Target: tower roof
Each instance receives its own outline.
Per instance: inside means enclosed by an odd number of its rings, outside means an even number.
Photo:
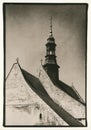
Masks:
[[[50,32],[49,36],[47,40],[48,43],[54,43],[55,45],[55,38],[53,36],[53,31],[52,26],[53,28],[52,19],[52,15],[50,18]]]

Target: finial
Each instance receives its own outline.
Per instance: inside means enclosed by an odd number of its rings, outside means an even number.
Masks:
[[[19,62],[19,58],[17,56],[16,60],[18,64]]]
[[[53,36],[52,29],[52,15],[50,18],[50,32],[51,36]]]

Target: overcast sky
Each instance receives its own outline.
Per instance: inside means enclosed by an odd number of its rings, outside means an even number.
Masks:
[[[6,8],[6,21],[5,19],[6,27],[6,75],[7,75],[12,65],[12,64],[16,62],[16,58],[19,57],[19,61],[22,68],[35,75],[39,68],[40,62],[40,60],[45,58],[46,50],[45,44],[46,44],[48,36],[49,36],[50,28],[50,23],[49,19],[51,15],[53,19],[53,35],[55,39],[57,46],[56,48],[57,62],[60,67],[60,71],[59,74],[60,80],[61,80],[70,85],[74,84],[75,87],[83,98],[84,100],[85,96],[85,61],[86,39],[86,5],[38,5],[24,4],[26,5],[20,4],[9,4],[5,6]]]

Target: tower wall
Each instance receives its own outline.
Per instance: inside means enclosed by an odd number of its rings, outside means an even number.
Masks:
[[[44,68],[47,73],[52,81],[55,82],[57,82],[59,79],[59,74],[58,67],[53,65],[47,65],[49,66],[45,66]]]
[[[59,65],[58,67],[56,58],[56,54],[55,50],[56,52],[56,47],[55,40],[53,36],[54,35],[50,35],[48,39],[47,38],[46,51],[45,62],[43,66],[45,70],[53,82],[54,82],[58,81],[59,77],[59,69],[58,71],[59,67]]]

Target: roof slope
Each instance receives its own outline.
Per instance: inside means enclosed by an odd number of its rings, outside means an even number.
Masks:
[[[85,105],[85,103],[78,93],[78,92],[68,85],[63,82],[59,80],[58,82],[54,83],[58,88],[64,91],[69,95],[74,98],[74,99],[78,101],[84,105]]]
[[[43,100],[58,114],[63,120],[69,124],[69,126],[83,126],[83,124],[81,123],[70,114],[61,107],[51,99],[49,95],[47,93],[43,86],[39,80],[39,79],[29,73],[20,67],[20,64],[19,66],[20,68],[25,80],[34,92]]]
[[[61,106],[69,113],[77,119],[79,118],[83,118],[81,119],[85,118],[85,106],[81,103],[76,100],[68,94],[66,94],[68,93],[59,88],[54,84],[53,83],[51,79],[50,79],[48,75],[44,70],[42,66],[40,66],[39,72],[40,74],[38,75],[39,79],[43,86],[46,91],[52,99],[52,100],[58,104],[60,106]],[[84,124],[85,126],[85,121]]]

